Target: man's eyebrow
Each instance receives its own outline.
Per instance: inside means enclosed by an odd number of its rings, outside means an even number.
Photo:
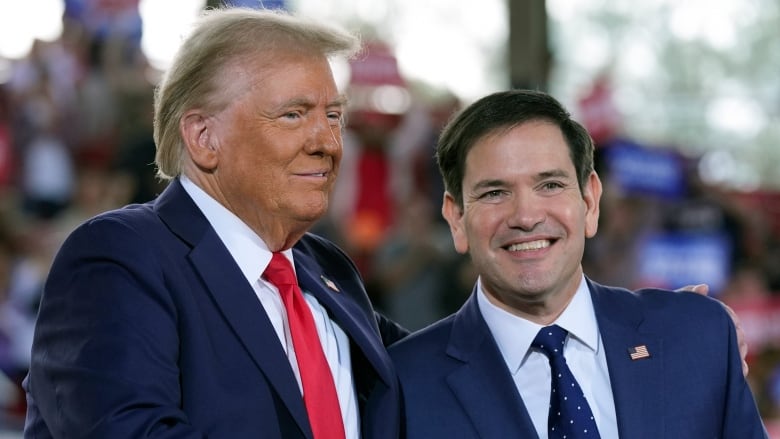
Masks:
[[[288,100],[281,103],[275,107],[277,111],[293,107],[302,107],[311,108],[317,105],[315,101],[309,98],[305,97],[297,97]],[[340,107],[345,107],[348,101],[347,97],[342,95],[331,101],[326,104],[327,108]]]
[[[348,105],[349,101],[347,96],[345,95],[341,95],[328,104],[329,107],[338,106],[345,107]]]
[[[551,170],[543,171],[538,173],[535,178],[538,181],[543,180],[549,178],[570,178],[570,175],[565,170],[559,169],[553,169]]]
[[[499,179],[487,179],[485,180],[481,180],[477,182],[472,187],[473,190],[483,189],[488,188],[503,187],[507,185],[506,181]]]

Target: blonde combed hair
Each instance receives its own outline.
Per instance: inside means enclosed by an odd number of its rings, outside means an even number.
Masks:
[[[226,103],[218,101],[220,89],[225,83],[221,74],[227,65],[258,54],[271,53],[277,50],[298,50],[321,54],[329,58],[335,56],[353,57],[360,49],[360,41],[357,36],[339,28],[297,17],[282,11],[231,8],[205,10],[183,43],[155,92],[154,111],[154,138],[157,150],[155,160],[158,178],[171,179],[181,174],[184,144],[179,128],[180,119],[186,111],[195,108],[215,108]]]

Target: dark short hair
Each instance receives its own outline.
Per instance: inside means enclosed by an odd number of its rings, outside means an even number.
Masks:
[[[512,90],[493,93],[481,98],[458,113],[447,124],[440,135],[436,150],[436,158],[446,189],[453,197],[461,208],[463,205],[462,185],[467,154],[474,145],[487,136],[502,130],[508,130],[529,121],[547,121],[559,127],[568,145],[571,158],[576,170],[578,182],[581,192],[588,177],[594,168],[594,143],[586,129],[579,123],[572,119],[571,115],[558,100],[544,92],[532,90]]]

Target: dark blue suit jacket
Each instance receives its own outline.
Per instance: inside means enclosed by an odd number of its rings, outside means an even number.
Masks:
[[[620,437],[628,439],[712,439],[717,438],[740,439],[767,438],[751,392],[743,376],[733,322],[718,301],[697,294],[650,290],[634,292],[602,286],[588,281],[606,354]],[[478,308],[474,292],[465,305],[455,314],[401,341],[390,348],[401,383],[404,405],[402,435],[409,439],[490,438],[538,438],[533,425],[497,346]],[[631,360],[628,349],[642,345],[647,346],[651,358]]]
[[[287,358],[255,293],[209,223],[176,179],[155,202],[127,207],[92,218],[71,234],[56,257],[44,290],[33,346],[32,361],[26,384],[29,405],[25,437],[30,438],[255,438],[312,438],[300,392]],[[404,335],[403,331],[374,312],[355,267],[347,257],[329,241],[308,234],[293,248],[300,288],[313,294],[350,338],[354,374],[363,438],[397,438],[401,402],[396,376],[384,346]],[[327,287],[327,280],[334,282],[339,292]]]

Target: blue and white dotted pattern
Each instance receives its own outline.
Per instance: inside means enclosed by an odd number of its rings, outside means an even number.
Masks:
[[[541,329],[532,343],[532,347],[539,349],[549,358],[552,380],[551,387],[550,409],[548,421],[549,439],[600,438],[592,412],[579,385],[570,370],[563,355],[564,345],[568,332],[557,325],[552,325]]]

